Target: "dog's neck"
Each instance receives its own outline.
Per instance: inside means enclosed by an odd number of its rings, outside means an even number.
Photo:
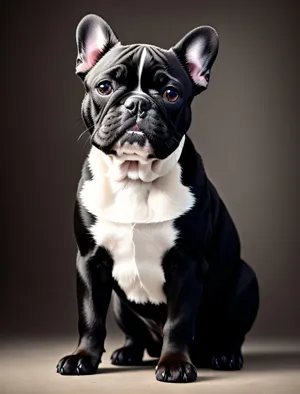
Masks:
[[[102,162],[102,167],[101,176],[105,175],[113,182],[122,183],[126,183],[130,180],[146,182],[147,183],[155,181],[156,179],[164,176],[170,172],[177,163],[181,155],[185,140],[185,136],[183,136],[177,149],[165,159],[161,160],[155,159],[147,159],[135,156],[135,161],[128,159],[131,156],[127,154],[120,156],[107,155],[94,147],[91,150],[90,156]],[[90,167],[94,177],[97,176],[97,169]]]
[[[185,138],[183,138],[178,147],[170,156],[163,160],[153,160],[147,164],[139,163],[138,173],[139,179],[134,180],[124,176],[120,177],[119,168],[119,164],[96,148],[93,147],[88,158],[88,164],[93,177],[84,183],[80,195],[81,201],[84,207],[92,214],[99,219],[117,223],[156,223],[175,219],[190,209],[194,203],[194,197],[188,188],[181,183],[181,168],[178,162],[185,142]]]

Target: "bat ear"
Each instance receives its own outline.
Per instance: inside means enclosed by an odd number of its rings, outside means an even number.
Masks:
[[[96,15],[91,14],[84,17],[77,26],[76,35],[76,39],[78,54],[76,64],[76,74],[82,77],[94,66],[103,55],[119,42],[117,37],[111,28],[103,19]]]
[[[172,49],[176,54],[179,59],[189,72],[189,74],[197,88],[199,92],[206,89],[208,85],[211,68],[214,62],[218,52],[218,48],[219,44],[218,35],[215,29],[209,26],[201,26],[191,31],[178,42]]]

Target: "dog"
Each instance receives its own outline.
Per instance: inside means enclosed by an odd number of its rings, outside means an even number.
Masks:
[[[85,91],[81,113],[85,124],[90,133],[91,148],[83,166],[76,197],[74,216],[74,230],[78,248],[77,261],[77,287],[79,343],[74,353],[61,359],[57,366],[57,372],[63,375],[82,375],[95,373],[101,360],[106,334],[106,317],[111,298],[117,323],[125,334],[125,344],[111,355],[113,365],[134,365],[141,364],[145,349],[151,357],[159,358],[155,372],[156,380],[166,382],[191,382],[197,379],[197,366],[221,370],[239,370],[243,367],[242,345],[256,318],[259,306],[259,287],[256,273],[241,257],[241,248],[238,232],[224,203],[206,174],[202,160],[187,133],[191,123],[191,104],[194,98],[208,87],[212,67],[218,52],[219,39],[216,30],[209,26],[201,26],[191,31],[169,50],[146,44],[123,45],[109,25],[99,16],[87,15],[80,22],[76,31],[77,52],[76,73],[84,83]]]

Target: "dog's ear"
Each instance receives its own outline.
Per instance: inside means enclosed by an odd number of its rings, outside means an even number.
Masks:
[[[211,69],[217,55],[219,43],[218,35],[215,29],[209,26],[201,26],[191,31],[178,42],[172,49],[187,70],[195,85],[197,93],[199,93],[207,88]]]
[[[91,14],[84,17],[77,26],[76,35],[78,54],[76,62],[76,74],[83,78],[88,71],[94,66],[103,55],[119,42],[118,38],[108,24],[103,19],[96,15]]]

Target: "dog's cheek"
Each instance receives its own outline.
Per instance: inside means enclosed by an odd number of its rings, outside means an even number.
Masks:
[[[181,135],[185,134],[188,130],[190,126],[191,122],[191,110],[190,106],[185,103],[181,108],[176,114],[173,114],[173,118],[172,120],[178,133]]]
[[[92,100],[89,94],[87,93],[86,93],[82,103],[81,112],[82,117],[86,126],[89,128],[89,132],[93,132],[92,127],[94,123],[93,121],[92,110]]]

